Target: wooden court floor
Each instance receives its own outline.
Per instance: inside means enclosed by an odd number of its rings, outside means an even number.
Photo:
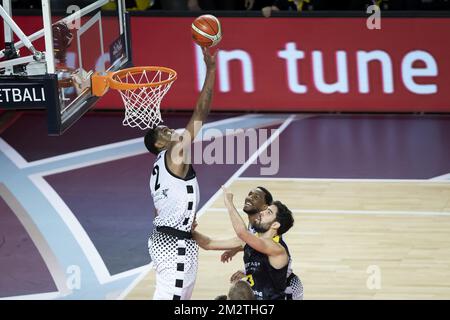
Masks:
[[[241,209],[247,192],[260,184],[272,192],[274,199],[282,200],[295,214],[295,226],[284,236],[292,254],[294,271],[304,283],[305,299],[450,299],[450,182],[423,180],[340,180],[314,179],[265,179],[241,178],[234,181],[230,188],[235,194],[235,204]],[[231,263],[225,264],[220,262],[220,251],[200,251],[199,266],[197,282],[192,299],[214,299],[217,295],[227,293],[229,286],[229,277],[235,271],[243,267],[242,253],[235,257]],[[228,215],[223,206],[223,199],[220,194],[199,218],[198,231],[219,238],[226,238],[234,235]],[[154,270],[142,275],[141,279],[131,289],[125,299],[151,299],[154,288]]]

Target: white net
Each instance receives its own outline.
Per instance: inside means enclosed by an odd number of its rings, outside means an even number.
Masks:
[[[154,86],[147,86],[134,89],[119,90],[125,106],[125,116],[123,122],[123,126],[138,127],[143,130],[153,128],[163,121],[161,117],[160,108],[160,104],[162,99],[172,85],[173,81],[168,81],[167,83]],[[113,80],[124,83],[141,84],[148,84],[160,82],[168,79],[171,75],[165,71],[157,70],[144,70],[137,72],[135,71],[113,77]]]

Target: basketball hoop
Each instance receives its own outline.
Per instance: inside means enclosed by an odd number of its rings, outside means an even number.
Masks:
[[[165,67],[150,66],[146,67],[134,67],[104,74],[96,73],[92,76],[92,94],[96,96],[103,96],[109,87],[119,91],[125,106],[125,117],[123,121],[123,126],[138,127],[143,130],[157,126],[162,120],[160,112],[160,104],[165,94],[166,94],[177,77],[176,71]]]

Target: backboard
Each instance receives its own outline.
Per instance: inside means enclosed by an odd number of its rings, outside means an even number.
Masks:
[[[10,59],[6,66],[4,62],[0,62],[0,70],[4,71],[0,79],[0,89],[7,88],[0,96],[0,108],[10,109],[35,108],[46,108],[48,112],[48,133],[52,135],[60,135],[66,130],[94,105],[99,98],[93,95],[91,91],[91,76],[94,72],[115,71],[131,66],[129,17],[125,9],[125,0],[114,0],[78,1],[79,6],[71,5],[72,1],[61,1],[53,2],[43,1],[43,29],[36,33],[28,36],[31,41],[37,41],[41,38],[45,38],[45,60],[30,59],[17,70],[13,70],[9,65],[15,59]],[[11,95],[15,91],[16,99]],[[27,52],[25,47],[21,52]]]

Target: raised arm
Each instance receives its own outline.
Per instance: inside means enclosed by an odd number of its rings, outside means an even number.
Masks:
[[[200,94],[198,99],[192,116],[185,129],[185,133],[183,135],[183,144],[188,144],[192,143],[208,116],[210,109],[214,87],[215,82],[216,60],[217,50],[212,56],[207,48],[203,47],[202,50],[207,70],[206,73],[206,77]]]
[[[279,255],[283,253],[282,249],[278,246],[272,241],[267,239],[260,238],[248,231],[244,221],[238,212],[233,203],[233,194],[224,187],[222,187],[224,194],[224,202],[229,214],[230,219],[233,227],[239,239],[240,239],[256,250],[269,256],[274,256]]]
[[[183,151],[187,149],[194,140],[196,136],[201,129],[209,114],[215,82],[216,60],[217,51],[213,56],[206,47],[202,47],[202,51],[204,56],[204,60],[207,68],[205,80],[201,91],[192,115],[185,129],[181,135],[180,141],[176,141],[168,148],[173,150],[173,155],[171,156],[183,157]]]
[[[190,153],[185,151],[190,150],[190,146],[203,125],[204,121],[207,119],[210,109],[214,89],[216,65],[216,52],[212,56],[207,48],[202,48],[205,63],[207,68],[205,81],[192,115],[185,129],[177,141],[172,141],[168,148],[168,154],[171,156],[167,158],[167,163],[171,171],[179,176],[183,176],[187,173],[188,163],[190,163],[190,159],[186,158]]]
[[[207,250],[227,250],[236,248],[241,247],[243,243],[240,239],[236,237],[228,239],[218,240],[220,239],[213,239],[197,231],[193,231],[192,234],[193,238],[202,249]]]

